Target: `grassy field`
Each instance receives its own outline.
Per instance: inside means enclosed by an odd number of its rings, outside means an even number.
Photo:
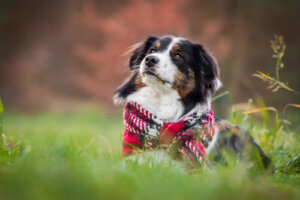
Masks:
[[[244,163],[230,158],[227,167],[218,164],[206,166],[197,171],[187,171],[174,167],[174,163],[157,163],[149,157],[146,162],[139,164],[132,160],[124,160],[121,156],[121,140],[123,129],[121,113],[112,116],[108,116],[94,109],[84,109],[71,113],[40,113],[27,115],[18,113],[5,113],[3,123],[3,135],[1,139],[0,158],[0,199],[88,199],[256,199],[300,199],[300,157],[299,129],[282,128],[282,122],[277,122],[270,125],[253,126],[253,120],[244,116],[240,116],[233,113],[231,120],[240,123],[247,127],[273,160],[274,173],[249,170],[249,163]]]

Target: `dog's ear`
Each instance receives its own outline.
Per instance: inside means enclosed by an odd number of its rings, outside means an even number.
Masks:
[[[141,62],[144,58],[149,50],[158,38],[158,37],[153,36],[149,36],[144,42],[138,43],[134,49],[132,54],[129,60],[129,68],[130,70],[134,68],[134,66],[139,66]]]
[[[201,90],[204,95],[207,95],[208,91],[211,95],[212,94],[219,89],[222,85],[219,78],[219,68],[217,63],[214,57],[209,54],[203,47],[202,45],[196,44],[194,46],[194,56],[196,60],[197,65],[196,63],[195,69],[198,73],[197,74],[200,81],[201,86]]]

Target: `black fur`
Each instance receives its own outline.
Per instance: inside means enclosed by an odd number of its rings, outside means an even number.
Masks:
[[[198,64],[198,68],[199,66],[201,69],[201,81],[202,87],[204,87],[203,95],[205,96],[210,92],[211,94],[215,92],[215,85],[213,81],[216,79],[214,78],[219,78],[219,68],[213,57],[201,46],[203,45],[194,45],[194,55]]]
[[[188,68],[191,68],[194,73],[195,77],[195,87],[182,101],[185,107],[185,111],[183,114],[188,113],[196,104],[204,102],[207,99],[208,95],[213,95],[216,89],[214,81],[219,77],[219,69],[217,64],[213,58],[202,46],[198,44],[194,44],[187,40],[180,42],[180,48],[182,52],[185,57],[185,62],[182,64],[175,63],[178,67],[183,73],[188,74]]]
[[[147,54],[147,53],[149,50],[153,45],[158,38],[153,36],[149,36],[143,43],[143,44],[136,49],[134,51],[131,57],[130,56],[129,64],[129,68],[130,70],[133,69],[134,66],[139,66],[140,64]]]
[[[190,111],[196,104],[204,102],[208,96],[212,96],[216,89],[216,80],[219,79],[219,68],[213,57],[199,44],[194,44],[187,40],[181,40],[178,44],[180,48],[179,52],[182,58],[178,60],[174,58],[174,52],[170,51],[170,57],[181,73],[185,76],[183,81],[187,82],[193,77],[190,77],[190,71],[193,71],[194,77],[195,85],[191,92],[183,98],[181,100],[185,108],[183,115]],[[223,149],[241,156],[245,151],[249,156],[253,151],[255,156],[259,155],[263,165],[266,169],[270,164],[271,160],[268,158],[260,147],[248,133],[237,126],[228,123],[216,118],[217,125],[219,129],[224,128],[219,134],[215,151],[217,155],[216,159],[221,158]],[[129,69],[134,72],[131,77],[119,88],[116,93],[118,98],[122,98],[124,99],[129,95],[137,91],[136,80],[139,75],[139,65],[147,55],[151,49],[155,49],[155,44],[158,40],[160,43],[160,48],[156,51],[164,51],[169,45],[172,40],[171,36],[167,36],[161,38],[150,36],[138,47],[133,52],[129,61]],[[234,133],[234,128],[239,133]],[[181,88],[184,89],[184,83]]]
[[[136,70],[129,79],[128,81],[127,81],[117,89],[116,94],[117,94],[117,98],[125,98],[129,95],[135,92],[136,90],[137,92],[136,84],[135,86],[135,81],[138,75],[138,73]]]
[[[224,151],[228,153],[232,153],[236,155],[240,158],[244,160],[249,159],[256,162],[256,167],[260,167],[264,169],[271,169],[271,160],[264,152],[260,146],[256,143],[254,139],[250,134],[250,133],[246,131],[240,127],[236,125],[230,124],[222,120],[215,116],[216,122],[219,129],[219,134],[218,138],[217,143],[214,149],[214,156],[212,156],[213,160],[219,162],[221,161],[226,163],[223,156]],[[235,129],[235,131],[232,130]]]
[[[134,70],[134,72],[130,78],[122,85],[117,89],[116,94],[117,98],[121,98],[124,99],[129,95],[137,91],[137,89],[135,85],[135,81],[138,75],[138,69],[140,64],[147,54],[147,53],[149,50],[153,45],[158,38],[154,36],[149,36],[141,45],[134,50],[129,60],[129,68],[131,71]]]
[[[212,95],[215,91],[215,87],[214,80],[219,77],[219,69],[217,64],[213,58],[202,46],[198,44],[194,44],[187,40],[181,40],[179,43],[180,48],[180,52],[183,58],[179,61],[174,59],[171,51],[169,56],[172,58],[173,62],[178,68],[186,76],[186,80],[190,79],[189,74],[189,69],[193,70],[195,77],[195,87],[186,97],[181,100],[185,108],[183,115],[190,111],[196,104],[204,102],[207,98],[208,95]],[[153,36],[149,36],[141,45],[134,50],[130,58],[129,63],[129,70],[136,70],[129,80],[118,89],[116,93],[119,98],[125,98],[137,90],[134,84],[134,81],[137,76],[137,71],[141,62],[148,54],[149,50],[153,49],[156,42],[159,41],[161,45],[160,49],[157,51],[164,51],[168,46],[172,40],[171,36],[166,36],[161,38]]]
[[[166,50],[166,49],[169,45],[172,40],[172,38],[168,36],[161,38],[159,38],[160,45],[161,44],[159,49],[158,52],[162,52],[162,51]]]

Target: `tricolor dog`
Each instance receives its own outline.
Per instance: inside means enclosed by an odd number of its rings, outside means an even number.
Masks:
[[[124,104],[124,120],[125,130],[122,141],[122,151],[123,155],[128,155],[141,150],[151,150],[159,148],[163,149],[167,152],[175,159],[183,159],[192,163],[201,163],[210,161],[208,154],[213,153],[215,158],[219,158],[223,150],[229,151],[241,155],[246,151],[257,151],[265,168],[269,165],[270,160],[249,134],[241,130],[238,126],[232,125],[216,117],[211,108],[212,95],[222,86],[219,75],[220,71],[216,60],[200,44],[196,44],[184,38],[171,36],[157,37],[150,36],[145,41],[135,46],[129,61],[129,68],[132,73],[130,77],[118,88],[114,97],[114,102],[118,104]]]

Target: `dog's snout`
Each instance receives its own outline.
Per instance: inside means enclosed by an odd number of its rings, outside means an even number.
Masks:
[[[147,56],[145,59],[145,63],[148,67],[152,67],[158,63],[159,61],[159,59],[155,56],[151,55],[153,56]]]

